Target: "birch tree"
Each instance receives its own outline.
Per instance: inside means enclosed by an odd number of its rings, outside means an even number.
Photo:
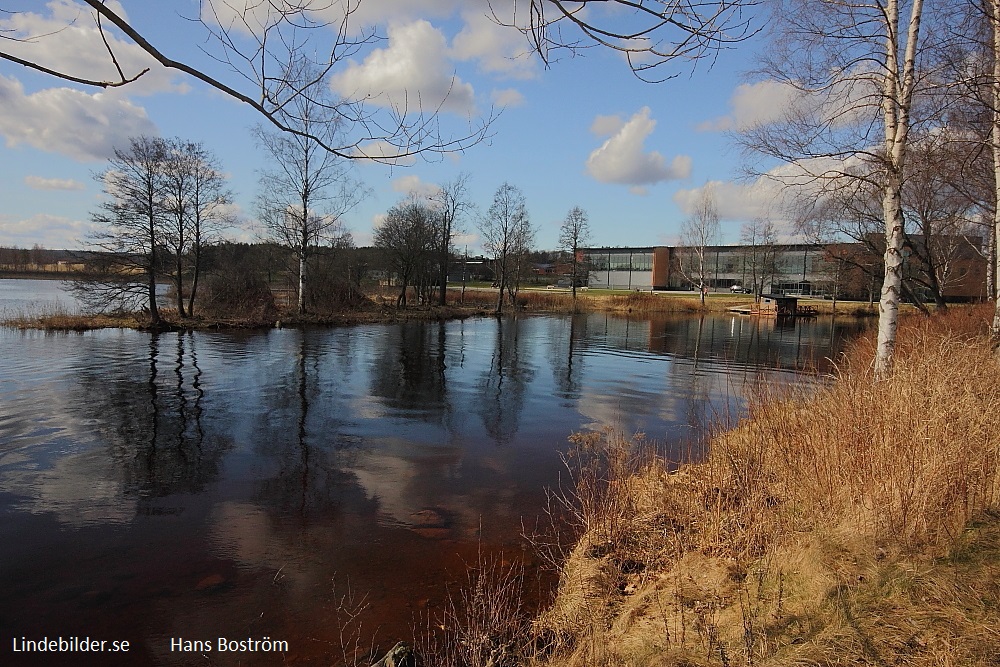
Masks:
[[[989,259],[996,273],[1000,268],[1000,262],[997,261],[1000,250],[1000,0],[983,0],[989,27],[992,67],[989,89],[990,93],[990,140],[993,163],[994,188],[993,227],[991,242],[992,255]],[[1000,350],[1000,277],[993,273],[993,296],[995,307],[994,316],[991,328],[991,334],[995,344]]]
[[[706,187],[703,191],[696,210],[686,219],[682,226],[679,248],[678,267],[685,279],[699,291],[701,306],[704,310],[709,274],[707,259],[707,248],[718,243],[720,228],[719,216],[711,187]]]
[[[883,283],[879,305],[878,339],[874,368],[876,378],[888,378],[893,366],[903,274],[904,215],[902,197],[908,151],[914,120],[914,99],[921,82],[918,64],[922,44],[921,22],[925,17],[924,0],[868,0],[860,4],[837,0],[790,0],[779,3],[772,22],[779,36],[764,58],[761,73],[793,92],[789,106],[780,119],[748,127],[742,138],[752,149],[796,165],[800,183],[803,176],[826,182],[819,189],[860,177],[875,186],[880,194],[882,224],[885,238]],[[860,162],[874,168],[868,172],[849,169]]]
[[[296,309],[299,314],[307,312],[306,293],[310,258],[321,243],[337,245],[346,237],[342,216],[356,206],[365,196],[365,189],[353,178],[349,163],[325,148],[322,144],[337,141],[332,137],[338,130],[337,124],[329,122],[327,105],[322,102],[325,86],[304,64],[293,74],[287,75],[289,79],[313,81],[314,89],[310,97],[296,97],[289,109],[290,122],[301,128],[301,133],[273,132],[259,126],[255,132],[259,144],[267,155],[272,166],[260,173],[257,212],[266,238],[291,249],[296,261]],[[311,137],[316,134],[326,137],[325,141],[317,142]]]
[[[233,216],[231,212],[232,194],[226,186],[226,178],[216,156],[201,144],[186,142],[183,149],[189,155],[190,187],[187,199],[189,208],[188,216],[190,247],[188,252],[191,281],[189,289],[187,316],[194,316],[196,298],[204,265],[205,248],[210,244],[218,242],[220,233],[224,226],[233,222]]]
[[[749,271],[751,290],[758,300],[762,295],[767,278],[775,273],[776,249],[777,237],[774,223],[768,218],[756,217],[741,226],[740,241],[743,246],[744,269]]]

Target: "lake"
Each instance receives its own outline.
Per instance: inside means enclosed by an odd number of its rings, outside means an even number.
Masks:
[[[713,419],[739,417],[749,386],[763,377],[780,383],[807,379],[798,369],[824,364],[861,330],[859,324],[821,319],[779,323],[736,316],[620,318],[605,313],[249,332],[141,333],[129,330],[57,333],[0,328],[0,566],[5,584],[0,595],[0,664],[53,664],[52,656],[12,653],[12,640],[75,637],[130,642],[129,657],[74,653],[71,664],[339,664],[342,632],[388,648],[397,639],[410,639],[410,627],[439,618],[449,592],[466,580],[466,568],[481,552],[525,563],[534,596],[548,584],[521,533],[544,514],[546,491],[566,480],[561,458],[572,432],[610,427],[643,432],[679,457]],[[288,655],[182,652],[177,640],[273,638],[288,642]],[[365,609],[354,625],[346,621],[351,604]],[[0,310],[10,281],[0,281]]]

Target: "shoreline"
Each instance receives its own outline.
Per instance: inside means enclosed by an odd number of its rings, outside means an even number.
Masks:
[[[141,313],[117,314],[77,314],[65,312],[49,312],[16,314],[0,321],[0,326],[53,331],[83,331],[107,328],[126,328],[144,331],[236,330],[282,328],[305,326],[344,326],[415,321],[436,321],[495,316],[496,290],[475,288],[466,291],[462,303],[454,290],[449,291],[449,305],[412,305],[405,308],[395,307],[393,298],[382,292],[366,294],[368,301],[364,306],[348,308],[333,312],[300,314],[282,309],[266,317],[236,317],[216,315],[175,318],[173,309],[161,308],[161,323],[154,328]],[[753,301],[752,296],[715,293],[708,295],[703,308],[698,297],[684,293],[608,292],[578,294],[575,304],[568,290],[524,289],[518,294],[518,308],[506,307],[503,315],[514,313],[553,313],[562,314],[603,312],[627,316],[676,313],[695,314],[715,314],[731,312],[733,308],[746,307]],[[865,302],[837,302],[835,311],[833,302],[819,299],[802,299],[801,303],[812,307],[819,316],[864,318],[875,316],[875,311]]]
[[[703,462],[665,462],[644,439],[613,431],[579,434],[567,517],[576,530],[561,567],[559,587],[552,605],[533,621],[532,636],[546,638],[544,656],[530,655],[522,664],[549,667],[622,665],[855,664],[939,665],[943,655],[960,664],[986,664],[994,659],[1000,620],[993,612],[1000,604],[1000,413],[994,380],[1000,363],[985,333],[992,307],[956,308],[935,318],[905,318],[893,378],[875,383],[868,366],[875,346],[871,336],[862,337],[842,360],[834,382],[814,393],[762,389],[751,401],[748,417],[707,437],[708,456]]]

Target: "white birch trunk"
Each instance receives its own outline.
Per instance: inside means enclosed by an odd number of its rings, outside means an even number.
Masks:
[[[1000,244],[1000,0],[990,0],[990,15],[993,43],[993,62],[992,99],[992,127],[991,138],[994,167],[995,191],[996,196],[994,209],[993,230],[992,236],[994,240],[987,252],[988,262],[995,267],[998,254],[997,249]],[[992,286],[995,309],[991,332],[994,343],[1000,342],[1000,278],[995,272],[992,277]]]
[[[883,86],[883,116],[884,120],[886,173],[883,197],[883,212],[885,220],[885,275],[880,299],[877,347],[874,369],[876,379],[885,379],[892,375],[902,282],[903,248],[902,176],[904,170],[908,135],[910,127],[910,113],[915,74],[915,60],[923,0],[913,0],[902,69],[898,63],[899,7],[897,0],[890,0],[886,5],[886,56]]]

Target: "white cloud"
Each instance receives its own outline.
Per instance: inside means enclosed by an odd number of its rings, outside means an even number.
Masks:
[[[509,108],[521,106],[525,103],[525,98],[518,90],[511,88],[506,89],[499,89],[492,91],[491,98],[495,105]]]
[[[608,136],[613,135],[620,131],[626,122],[618,115],[597,115],[591,125],[590,131],[597,136]]]
[[[24,182],[28,187],[38,190],[51,190],[74,191],[85,190],[84,184],[73,179],[67,179],[45,178],[32,175],[24,177]]]
[[[55,0],[46,4],[47,14],[23,11],[0,14],[0,33],[9,38],[4,40],[4,51],[12,55],[69,75],[90,80],[113,81],[120,79],[117,69],[109,55],[90,8],[68,0]],[[189,85],[177,82],[182,76],[163,67],[137,45],[128,40],[119,39],[114,28],[105,25],[104,35],[126,77],[132,77],[149,67],[148,72],[126,87],[130,94],[150,94],[163,91],[186,92]],[[124,11],[119,3],[113,1],[109,7],[124,16]]]
[[[779,120],[787,111],[793,101],[799,94],[795,89],[786,84],[771,80],[748,84],[742,84],[735,89],[729,101],[731,112],[724,116],[700,124],[697,129],[704,131],[740,131],[754,126]]]
[[[391,21],[399,23],[422,18],[450,16],[468,4],[467,0],[383,0],[346,3],[323,1],[294,2],[290,0],[278,0],[274,2],[261,2],[257,0],[228,0],[224,2],[206,3],[202,4],[202,19],[213,25],[219,25],[245,35],[261,34],[263,26],[273,24],[278,17],[278,9],[309,7],[309,20],[328,24],[335,30],[345,29],[345,34],[356,37],[367,28],[384,24]],[[350,5],[351,14],[344,26],[344,9]],[[488,11],[488,6],[483,2],[483,12]]]
[[[74,249],[83,247],[86,238],[99,227],[90,221],[73,220],[65,217],[38,214],[26,219],[17,219],[12,216],[0,215],[0,245],[9,246],[30,247],[37,243],[47,248],[64,249]]]
[[[448,50],[444,35],[427,21],[419,20],[409,24],[390,26],[388,30],[388,46],[369,53],[360,64],[353,61],[331,78],[331,89],[342,97],[355,99],[366,98],[376,104],[412,112],[421,110],[429,112],[440,110],[466,115],[474,113],[474,91],[472,86],[455,76],[448,58]]]
[[[82,161],[105,159],[111,155],[115,146],[125,145],[131,136],[157,134],[157,130],[142,108],[137,106],[118,94],[109,92],[90,94],[67,88],[49,88],[28,95],[18,80],[0,76],[0,106],[4,111],[0,116],[0,132],[9,147],[25,144],[41,150],[64,154]]]
[[[656,122],[650,118],[650,108],[644,107],[619,127],[617,131],[598,148],[591,153],[586,162],[587,170],[594,179],[600,182],[628,185],[633,193],[646,194],[645,186],[664,181],[688,178],[691,170],[691,157],[683,155],[675,156],[668,164],[663,155],[656,151],[644,152],[644,142],[655,128]],[[610,118],[598,116],[591,128],[598,127],[605,130],[614,126]]]
[[[355,229],[351,229],[351,233],[355,247],[371,247],[374,243],[374,234],[372,230],[363,230],[359,231]],[[373,222],[373,228],[377,227]]]
[[[407,175],[394,179],[391,184],[392,188],[395,192],[406,194],[414,193],[420,196],[429,196],[439,191],[439,185],[423,182],[420,177],[416,175]]]
[[[456,248],[464,248],[468,247],[470,254],[476,254],[476,252],[481,252],[481,237],[478,233],[470,231],[465,232],[460,232],[455,235],[453,243]]]
[[[767,218],[776,224],[782,241],[791,241],[797,233],[790,218],[789,207],[804,197],[814,200],[823,197],[824,188],[831,186],[839,173],[858,163],[856,159],[815,158],[779,166],[749,182],[721,181],[711,181],[699,187],[679,190],[673,195],[673,200],[685,215],[693,214],[701,201],[706,189],[711,189],[720,218],[725,220],[746,221],[758,217]]]
[[[881,101],[875,81],[863,71],[859,71],[821,91],[805,92],[783,82],[768,80],[737,86],[730,99],[729,104],[731,110],[729,114],[702,123],[696,128],[701,131],[744,131],[757,126],[780,122],[787,119],[814,119],[817,126],[840,128],[860,122],[868,123],[872,113],[879,112]]]
[[[361,162],[366,162],[370,161],[399,166],[406,166],[413,165],[416,161],[415,155],[400,156],[400,149],[388,142],[379,140],[366,143],[359,146],[355,149],[354,154],[359,157]]]
[[[690,215],[696,212],[706,190],[710,189],[720,218],[728,220],[747,220],[761,216],[768,216],[777,206],[780,196],[781,188],[777,182],[765,177],[761,177],[750,183],[742,183],[730,181],[710,181],[699,187],[687,189],[681,189],[674,193],[673,200],[685,215]]]
[[[538,76],[537,62],[532,56],[521,33],[511,28],[499,25],[486,12],[486,8],[482,7],[477,11],[464,12],[465,26],[454,38],[452,44],[452,55],[459,60],[476,60],[481,71],[489,74],[516,79],[532,79]]]

